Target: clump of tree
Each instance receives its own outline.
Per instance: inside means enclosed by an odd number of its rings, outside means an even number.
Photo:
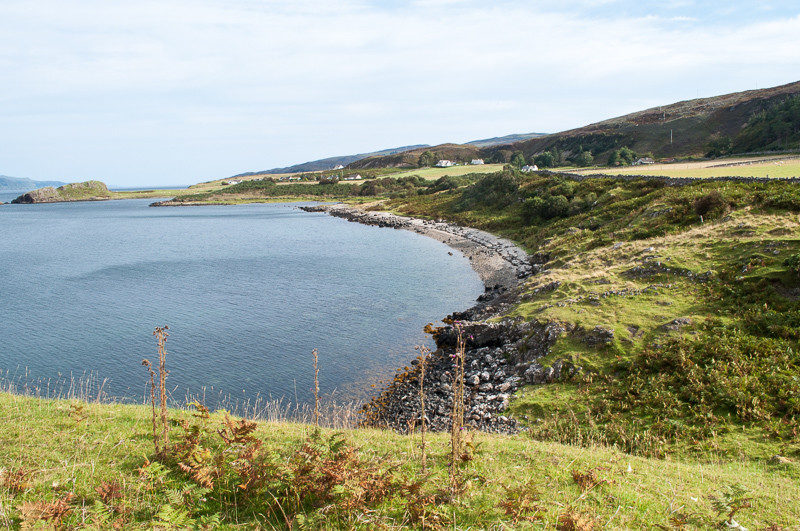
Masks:
[[[486,175],[473,184],[464,189],[460,197],[453,207],[455,211],[462,211],[485,207],[503,208],[519,200],[519,181],[512,171],[504,171],[498,173]]]
[[[452,176],[446,175],[434,181],[429,182],[427,186],[428,192],[432,193],[456,189],[471,182],[471,178],[467,176]]]
[[[577,153],[573,158],[573,162],[576,166],[583,167],[589,166],[594,162],[594,158],[591,152],[583,150]]]
[[[357,196],[375,196],[386,195],[394,197],[418,193],[420,188],[427,188],[428,181],[416,175],[394,179],[389,177],[367,181],[361,184],[358,188]]]
[[[727,136],[714,136],[708,143],[706,147],[706,152],[705,156],[709,158],[715,158],[725,156],[731,154],[733,151],[733,140]]]
[[[581,188],[577,182],[559,179],[527,191],[530,196],[522,203],[522,218],[526,224],[571,216],[587,211],[594,207],[597,202],[597,195],[593,192],[581,192]]]
[[[534,156],[533,160],[535,165],[540,168],[551,168],[557,166],[557,160],[555,155],[550,151],[545,151],[535,156]]]
[[[520,168],[526,165],[527,163],[525,156],[522,151],[516,151],[512,156],[510,162],[511,165],[517,168]]]
[[[420,156],[418,160],[418,165],[421,167],[429,167],[433,166],[438,162],[437,158],[435,154],[429,150],[425,150]]]
[[[752,117],[733,142],[732,151],[740,153],[754,151],[790,149],[800,147],[800,96],[793,96]]]
[[[621,166],[633,164],[638,158],[637,153],[631,149],[625,146],[612,151],[607,162],[608,166]]]

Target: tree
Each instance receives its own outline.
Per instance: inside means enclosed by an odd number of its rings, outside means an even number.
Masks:
[[[554,160],[553,164],[554,166],[558,166],[562,164],[563,160],[562,159],[563,155],[561,151],[558,147],[559,146],[554,146],[552,152],[552,153]]]
[[[627,147],[622,147],[619,151],[620,158],[624,163],[629,165],[633,163],[638,157],[636,152],[631,149]]]
[[[418,162],[419,166],[423,167],[426,166],[433,166],[437,163],[437,159],[434,153],[429,150],[425,150],[420,156]]]
[[[594,159],[590,151],[581,151],[575,156],[574,160],[576,165],[583,167],[588,166],[592,164]]]
[[[550,151],[546,151],[534,157],[534,162],[538,167],[543,168],[549,168],[555,166],[555,157]]]
[[[733,149],[733,142],[731,138],[726,136],[721,137],[712,138],[707,145],[706,157],[711,158],[715,158],[727,155],[731,153]]]
[[[623,147],[612,152],[608,160],[608,166],[629,165],[633,163],[639,156],[634,151],[627,147]]]
[[[524,154],[520,151],[516,151],[513,155],[510,162],[514,167],[520,168],[526,165],[526,160]]]

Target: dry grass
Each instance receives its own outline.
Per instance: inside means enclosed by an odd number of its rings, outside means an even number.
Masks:
[[[766,177],[777,178],[800,177],[800,159],[796,156],[784,157],[754,157],[723,159],[719,159],[704,161],[646,165],[614,168],[604,167],[597,167],[585,169],[564,169],[573,173],[617,175],[622,174],[662,176],[688,178],[704,178],[733,176],[740,177]]]

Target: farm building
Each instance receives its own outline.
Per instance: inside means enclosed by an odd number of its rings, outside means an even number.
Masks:
[[[653,164],[656,162],[651,158],[649,157],[642,157],[644,158],[640,158],[633,163],[634,165]]]
[[[482,159],[473,159],[470,164],[473,165],[482,165],[484,164],[484,160]]]
[[[453,162],[449,160],[446,160],[442,159],[444,160],[439,160],[436,165],[436,167],[450,167],[454,166],[454,162]]]
[[[340,164],[334,167],[333,170],[339,170],[344,169],[344,166]]]
[[[527,173],[535,171],[538,171],[538,166],[536,165],[526,165],[521,168],[521,171]]]

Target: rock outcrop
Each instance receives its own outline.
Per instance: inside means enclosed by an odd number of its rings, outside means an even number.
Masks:
[[[579,369],[557,361],[550,365],[542,365],[538,361],[549,352],[550,348],[565,330],[560,323],[521,322],[508,319],[496,323],[478,322],[457,322],[465,342],[465,425],[487,432],[514,433],[520,428],[516,420],[505,415],[512,395],[521,385],[549,383]],[[389,428],[404,432],[421,423],[419,384],[421,358],[417,358],[408,369],[399,372],[363,410],[363,424],[371,426]],[[444,431],[450,428],[454,379],[454,358],[459,331],[453,324],[437,330],[434,334],[438,349],[426,359],[424,386],[426,405],[426,423],[431,431]]]

